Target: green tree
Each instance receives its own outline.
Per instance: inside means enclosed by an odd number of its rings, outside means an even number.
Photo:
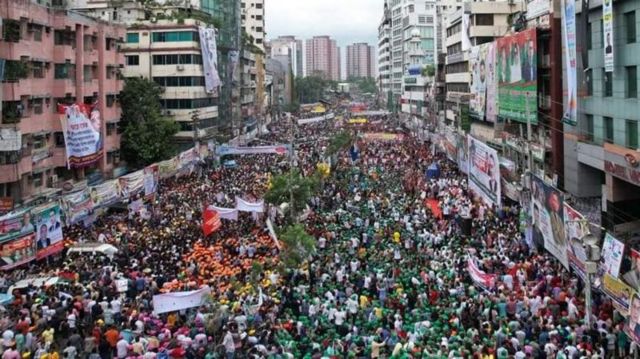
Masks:
[[[277,206],[283,203],[288,203],[289,218],[292,223],[296,222],[298,217],[306,207],[306,205],[313,194],[319,187],[320,180],[317,174],[306,178],[297,169],[293,169],[286,173],[273,177],[271,181],[271,187],[265,195],[265,200],[269,203]]]
[[[121,142],[121,151],[123,159],[133,168],[140,168],[158,161],[164,160],[172,156],[175,152],[173,141],[173,136],[179,131],[179,125],[174,121],[164,118],[161,114],[160,95],[162,91],[162,87],[147,79],[135,77],[126,79],[124,88],[120,94],[122,113],[121,124],[124,130]]]
[[[326,89],[333,88],[337,88],[337,84],[332,81],[327,81],[317,73],[316,73],[311,76],[301,78],[299,77],[296,78],[294,87],[296,91],[295,94],[299,103],[305,104],[306,103],[313,103],[321,100]]]
[[[351,133],[347,131],[343,130],[332,137],[327,147],[327,155],[332,156],[342,150],[349,148],[353,141],[353,137]]]
[[[283,245],[280,254],[280,258],[283,264],[286,269],[294,269],[299,267],[314,252],[316,241],[314,237],[308,234],[303,226],[299,224],[295,224],[287,227],[279,234],[279,238]]]
[[[426,65],[422,70],[422,76],[429,77],[433,77],[435,74],[435,66],[433,65]]]

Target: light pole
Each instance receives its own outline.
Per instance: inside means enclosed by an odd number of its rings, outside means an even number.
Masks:
[[[591,233],[589,232],[579,240],[583,247],[585,252],[585,323],[587,326],[587,330],[591,329],[592,325],[592,293],[591,282],[592,276],[597,273],[597,267],[601,258],[601,248],[599,247],[600,239]],[[575,222],[582,223],[587,228],[592,224],[585,220],[581,220],[577,221],[570,221],[567,223]]]

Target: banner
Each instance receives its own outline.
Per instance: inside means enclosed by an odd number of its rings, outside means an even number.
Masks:
[[[31,221],[31,214],[28,209],[17,212],[13,212],[0,217],[0,243],[8,241],[30,233],[34,232],[34,227]]]
[[[148,166],[144,169],[143,180],[143,186],[144,194],[147,199],[152,197],[157,191],[158,184],[159,178],[159,166],[156,164]]]
[[[461,43],[462,51],[466,51],[470,50],[471,46],[470,33],[470,14],[468,13],[463,13],[462,16],[462,26]]]
[[[164,313],[183,310],[191,308],[198,307],[204,303],[206,297],[210,295],[211,291],[209,287],[206,286],[198,290],[193,291],[177,292],[155,295],[153,297],[153,301],[154,313],[157,315]]]
[[[537,108],[537,34],[537,29],[533,28],[512,35],[499,38],[496,42],[497,54],[498,94],[499,114],[501,118],[525,123],[529,120],[534,125],[538,123]]]
[[[221,222],[219,214],[214,210],[209,207],[203,211],[203,218],[202,229],[205,236],[207,236],[216,231],[221,227]]]
[[[367,141],[401,141],[405,138],[403,134],[383,133],[364,133],[362,136],[363,139]]]
[[[119,192],[120,198],[127,199],[139,192],[142,191],[144,184],[144,170],[140,170],[118,178]]]
[[[274,242],[274,244],[279,250],[282,248],[278,239],[272,223],[270,219],[267,219],[266,222],[267,228],[270,235]]]
[[[239,211],[249,212],[262,213],[264,212],[264,201],[262,200],[259,201],[254,203],[248,202],[239,197],[236,197],[236,209]]]
[[[623,274],[621,279],[627,284],[637,291],[640,289],[640,252],[633,249],[630,249],[625,261],[623,264],[621,271]]]
[[[469,255],[467,262],[467,269],[475,285],[480,287],[485,290],[488,290],[494,286],[497,276],[493,274],[488,274],[485,272],[480,270],[477,266],[473,258]]]
[[[441,139],[443,150],[450,161],[456,162],[457,158],[457,144],[458,142],[457,135],[452,129],[447,127],[444,134]]]
[[[67,168],[78,167],[84,167],[98,161],[103,156],[103,141],[101,129],[101,120],[100,113],[97,109],[97,105],[77,104],[67,106],[63,105],[58,105],[58,112],[65,115],[61,117],[61,121],[66,150]]]
[[[11,240],[0,245],[0,269],[5,270],[11,269],[34,260],[36,257],[35,238],[35,234],[32,233],[25,236]]]
[[[56,203],[55,203],[44,206],[32,210],[32,215],[35,226],[35,238],[37,253],[37,258],[41,259],[53,254],[61,252],[64,248],[61,212],[60,206]]]
[[[327,119],[326,116],[317,116],[319,117],[315,117],[304,119],[300,119],[297,121],[298,125],[308,124],[312,123],[316,123],[321,122]]]
[[[567,254],[570,267],[574,270],[579,277],[584,280],[586,279],[585,267],[585,263],[587,259],[586,253],[582,243],[583,237],[589,233],[590,233],[588,224],[584,221],[584,217],[578,212],[566,203],[563,202],[565,239],[568,244],[568,250]]]
[[[601,259],[599,270],[599,275],[602,276],[606,273],[615,278],[619,277],[621,266],[623,260],[625,244],[613,237],[610,233],[606,233],[602,248]]]
[[[69,225],[74,224],[88,216],[94,207],[91,197],[89,189],[85,188],[84,190],[64,196],[62,202],[63,209],[66,215],[66,223]]]
[[[568,251],[568,244],[565,235],[563,213],[564,196],[559,190],[547,184],[540,178],[532,176],[532,197],[534,233],[534,241],[539,242],[541,238],[544,243],[544,247],[562,263],[565,268],[569,269]]]
[[[0,128],[0,151],[19,151],[22,147],[22,138],[21,131],[15,129],[9,128]]]
[[[565,74],[566,82],[566,92],[563,105],[565,110],[563,121],[574,126],[577,124],[577,77],[576,32],[576,17],[575,0],[561,0],[563,36],[565,66],[566,70]]]
[[[114,180],[110,180],[96,186],[90,187],[90,196],[93,203],[93,208],[108,206],[116,202],[120,199],[119,195],[120,193],[118,179]]]
[[[237,155],[260,154],[274,154],[283,155],[289,153],[291,149],[291,145],[279,145],[265,146],[243,147],[235,147],[223,145],[216,148],[216,153],[218,156],[231,155]]]
[[[602,278],[602,291],[612,299],[614,307],[624,316],[628,316],[630,305],[630,300],[634,290],[623,282],[615,278],[608,274],[605,274]]]
[[[614,44],[613,21],[613,11],[612,0],[603,0],[603,15],[602,22],[603,20],[604,37],[605,41],[604,45],[604,66],[606,72],[614,72]]]
[[[218,207],[211,205],[207,208],[210,210],[216,211],[221,219],[224,219],[236,221],[238,220],[238,210],[234,208],[226,208]]]
[[[495,96],[496,92],[495,73],[495,48],[494,43],[486,43],[481,45],[472,47],[469,57],[469,63],[471,75],[470,95],[470,115],[479,120],[484,121],[495,122]]]
[[[500,208],[501,204],[501,185],[499,164],[497,151],[469,135],[468,138],[469,160],[469,188],[479,196],[490,206],[494,205]]]
[[[626,322],[625,329],[625,333],[628,334],[630,339],[637,343],[640,343],[640,297],[638,293],[634,292],[631,297],[630,302],[629,315]]]
[[[216,92],[221,83],[218,71],[217,47],[216,40],[216,32],[215,28],[207,28],[200,25],[199,30],[200,44],[203,63],[203,68],[205,75],[205,88],[207,93],[211,94]]]
[[[468,143],[467,139],[463,136],[458,136],[457,149],[457,162],[459,169],[462,173],[469,174],[469,160]]]
[[[175,176],[178,170],[178,157],[173,157],[173,158],[163,161],[162,161],[158,163],[158,167],[159,175],[161,179],[165,179],[170,177]]]

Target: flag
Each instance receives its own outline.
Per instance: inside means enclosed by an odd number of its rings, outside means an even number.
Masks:
[[[204,235],[207,236],[216,231],[221,227],[221,221],[218,212],[207,207],[203,212],[203,222],[202,227]]]

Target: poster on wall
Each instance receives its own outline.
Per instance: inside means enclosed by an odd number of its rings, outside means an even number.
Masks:
[[[564,198],[562,192],[547,184],[540,178],[532,176],[532,209],[534,229],[534,242],[540,243],[542,239],[544,244],[544,248],[557,258],[561,262],[565,268],[569,269],[568,248],[564,227],[564,212],[563,208]]]
[[[563,43],[563,48],[566,72],[565,71],[566,87],[566,92],[564,95],[564,101],[563,105],[565,110],[563,117],[564,122],[574,126],[577,124],[577,71],[576,38],[576,17],[575,0],[561,0],[562,11]]]
[[[618,240],[609,233],[607,233],[603,242],[600,265],[598,269],[599,271],[599,276],[603,276],[605,274],[609,274],[615,278],[619,277],[621,265],[624,257],[624,250],[625,246],[624,243]]]
[[[103,140],[101,130],[101,116],[96,104],[92,105],[84,104],[62,105],[58,104],[58,112],[65,115],[61,117],[64,140],[65,142],[67,165],[68,168],[84,167],[98,161],[102,156]]]
[[[512,35],[499,38],[496,42],[497,51],[496,60],[496,68],[498,80],[498,111],[501,118],[527,123],[528,119],[532,124],[537,124],[538,120],[537,109],[537,30],[533,28]]]
[[[469,62],[471,75],[470,94],[471,92],[470,103],[470,112],[471,116],[477,119],[491,122],[495,122],[496,113],[495,108],[496,87],[495,78],[495,46],[493,42],[471,47]]]
[[[37,258],[40,259],[59,252],[63,250],[64,246],[63,237],[63,229],[60,206],[56,203],[36,208],[32,212],[33,220],[35,227]]]
[[[583,281],[586,277],[585,264],[587,258],[585,250],[582,244],[583,237],[589,233],[589,225],[584,221],[584,217],[577,211],[566,203],[563,204],[564,214],[564,221],[565,239],[568,244],[568,250],[567,254],[570,266]]]
[[[36,258],[35,237],[35,233],[33,233],[17,238],[13,239],[0,245],[0,269],[5,270],[11,269],[32,261]]]
[[[212,94],[216,92],[221,83],[218,71],[217,46],[216,41],[216,32],[215,28],[209,28],[201,26],[199,28],[199,32],[201,51],[203,62],[203,68],[205,75],[205,88],[207,93]]]
[[[501,188],[500,171],[497,151],[469,135],[468,137],[469,169],[469,187],[474,193],[482,198],[484,202],[491,206],[501,206]]]
[[[612,0],[603,0],[603,25],[605,45],[604,48],[604,66],[606,72],[613,72],[614,68],[614,44],[613,21],[613,11]]]

